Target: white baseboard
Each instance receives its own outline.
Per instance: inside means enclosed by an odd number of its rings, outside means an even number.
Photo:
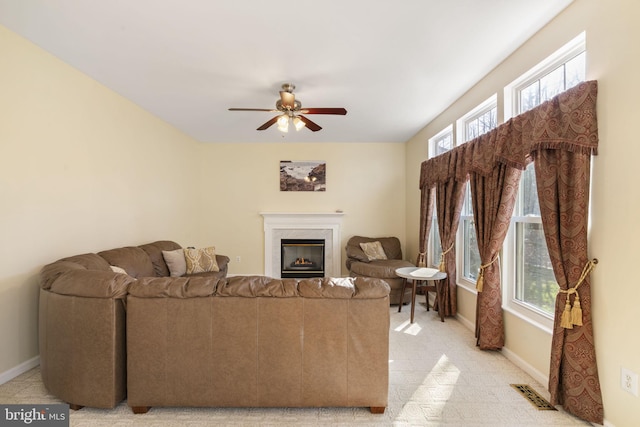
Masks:
[[[548,376],[539,371],[532,366],[515,353],[510,350],[506,347],[503,347],[501,351],[504,356],[514,364],[532,377],[541,384],[545,386],[548,384]],[[475,323],[464,317],[457,314],[456,319],[462,323],[466,327],[470,330],[475,333]]]
[[[547,387],[549,380],[548,376],[544,374],[525,361],[519,356],[510,350],[506,347],[503,347],[501,351],[507,359],[532,377],[542,385]]]
[[[37,356],[33,358],[22,363],[21,364],[2,373],[0,373],[0,384],[3,384],[32,369],[40,364],[40,358],[41,357]]]

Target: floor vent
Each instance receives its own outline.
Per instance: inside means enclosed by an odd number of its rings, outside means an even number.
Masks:
[[[535,407],[539,410],[556,410],[552,405],[532,388],[526,384],[511,384],[511,386],[521,394]]]

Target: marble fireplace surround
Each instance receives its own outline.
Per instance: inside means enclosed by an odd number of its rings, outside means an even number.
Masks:
[[[280,278],[280,270],[281,260],[280,243],[281,239],[325,239],[325,275],[331,277],[341,277],[341,228],[343,216],[343,212],[319,213],[284,213],[260,212],[264,220],[264,236],[265,276]]]

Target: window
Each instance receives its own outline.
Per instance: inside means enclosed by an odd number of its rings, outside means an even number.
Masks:
[[[461,285],[469,287],[475,284],[481,263],[480,259],[473,215],[470,185],[468,182],[458,230],[458,247],[462,249],[458,253],[459,266],[461,264],[461,278],[467,279],[459,281]],[[458,125],[460,144],[467,142],[489,131],[497,126],[497,96],[494,95],[458,120]]]
[[[552,328],[556,295],[559,289],[550,260],[543,230],[537,193],[534,165],[530,164],[522,175],[512,223],[504,247],[505,285],[505,304],[507,308],[517,313],[549,330]],[[511,114],[519,114],[533,108],[556,95],[585,80],[586,71],[584,34],[582,34],[505,89],[510,91],[505,100],[512,99]]]
[[[448,127],[444,129],[432,138],[429,141],[429,158],[432,158],[444,153],[452,149],[454,145],[453,133],[453,129],[450,124]]]
[[[429,140],[429,158],[435,157],[452,149],[454,146],[453,125],[449,125],[444,129]],[[430,256],[426,263],[436,266],[439,266],[442,250],[439,235],[438,228],[437,213],[435,208],[429,238],[428,252]]]

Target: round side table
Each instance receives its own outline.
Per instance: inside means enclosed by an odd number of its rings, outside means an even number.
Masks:
[[[444,321],[444,312],[442,308],[442,280],[446,278],[447,274],[439,271],[431,276],[420,275],[416,275],[416,271],[420,269],[420,267],[403,267],[395,270],[396,275],[404,279],[403,282],[403,287],[401,295],[404,295],[408,280],[412,281],[411,315],[410,318],[412,324],[414,320],[415,305],[417,286],[417,282],[421,281],[428,282],[433,282],[433,285],[426,285],[425,287],[426,291],[435,291],[438,304],[438,313],[443,323]],[[400,302],[398,312],[401,312],[402,303]],[[427,311],[428,309],[428,300],[427,302]]]

